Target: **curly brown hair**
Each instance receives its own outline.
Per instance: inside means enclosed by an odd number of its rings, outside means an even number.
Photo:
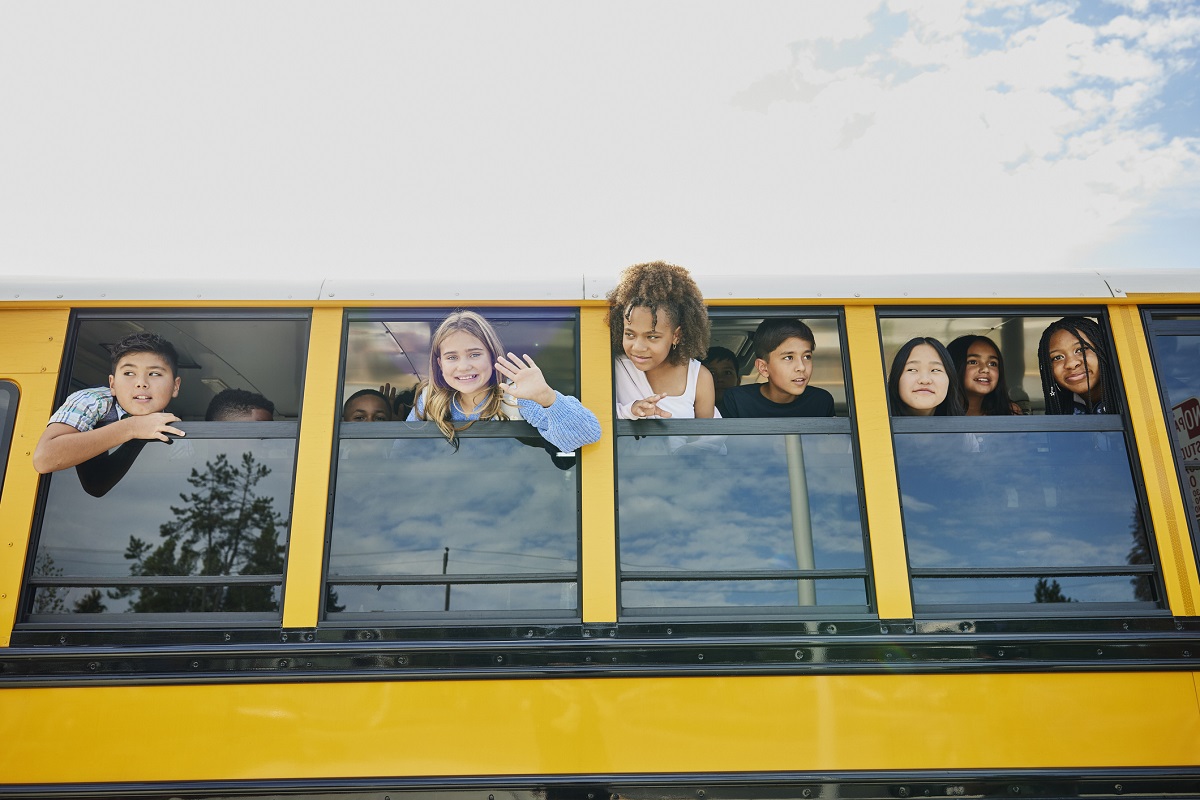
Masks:
[[[650,310],[655,326],[660,310],[666,314],[668,326],[678,326],[681,330],[678,346],[672,349],[665,360],[672,365],[686,364],[690,359],[702,360],[707,354],[710,336],[710,322],[701,291],[685,268],[659,261],[630,266],[623,271],[618,284],[607,296],[610,307],[606,321],[609,325],[612,353],[615,357],[624,354],[623,340],[624,324],[613,325],[613,319],[628,320],[633,309],[643,307]]]

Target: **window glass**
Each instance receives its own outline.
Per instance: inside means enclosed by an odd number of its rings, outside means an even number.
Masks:
[[[295,455],[295,439],[205,439],[194,426],[188,437],[170,443],[148,442],[125,477],[103,497],[88,496],[71,470],[51,474],[30,583],[32,592],[27,611],[34,623],[48,615],[141,613],[252,612],[278,617]]]
[[[400,621],[435,619],[446,621],[539,616],[579,616],[579,472],[574,455],[560,453],[524,421],[482,421],[459,434],[457,449],[430,423],[403,421],[408,409],[401,409],[399,421],[339,422],[324,615],[326,621],[351,620],[355,614],[388,615]],[[343,403],[360,391],[390,386],[408,390],[427,377],[432,335],[449,310],[361,312],[348,318]],[[504,350],[532,357],[553,389],[577,397],[577,318],[574,310],[486,309],[481,311],[501,339]]]
[[[840,606],[867,611],[866,566],[851,437],[847,434],[775,434],[721,436],[724,448],[683,450],[667,455],[658,445],[663,437],[623,438],[620,449],[619,508],[622,604],[627,612],[669,607],[752,607],[794,611],[807,606]],[[800,571],[814,571],[808,580],[797,577]]]
[[[1073,312],[1048,314],[1040,310],[1036,314],[1010,313],[964,317],[880,317],[885,372],[904,343],[914,337],[931,336],[949,347],[959,336],[984,336],[992,342],[998,359],[983,369],[981,357],[957,376],[968,404],[974,392],[977,412],[985,409],[978,401],[1008,384],[1008,410],[1015,402],[1024,413],[962,416],[892,416],[891,421],[914,603],[917,613],[937,613],[939,609],[1066,614],[1094,613],[1101,607],[1161,609],[1162,597],[1124,420],[1116,411],[1124,407],[1114,358],[1102,315]],[[1102,413],[1085,414],[1074,391],[1074,413],[1046,414],[1046,401],[1038,366],[1038,348],[1044,330],[1065,316],[1084,316],[1099,325],[1092,358],[1107,366],[1091,376],[1104,386]],[[1061,393],[1062,383],[1051,383]]]
[[[16,385],[9,381],[0,381],[0,497],[2,497],[4,480],[12,439],[12,433],[15,422],[19,391]]]
[[[830,392],[836,417],[782,416],[709,420],[681,419],[619,421],[617,425],[618,518],[621,613],[627,617],[648,617],[681,610],[716,617],[744,614],[794,615],[869,612],[871,606],[864,526],[860,511],[855,445],[848,413],[840,317],[828,310],[772,309],[771,313],[713,310],[711,344],[735,354],[739,386],[760,386],[769,380],[755,368],[754,333],[765,319],[800,319],[812,330],[814,350],[805,392]]]
[[[915,606],[1077,602],[1152,603],[1157,601],[1147,540],[1122,432],[1040,431],[1035,432],[905,433],[894,437]]]

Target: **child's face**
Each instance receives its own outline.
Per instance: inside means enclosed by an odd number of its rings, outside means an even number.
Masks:
[[[160,354],[148,352],[134,352],[121,357],[114,374],[109,376],[109,386],[121,408],[131,415],[145,415],[163,411],[172,399],[178,395],[181,379],[174,376],[166,360]]]
[[[736,365],[728,359],[714,359],[704,364],[712,375],[715,389],[719,394],[725,390],[739,385],[740,381]]]
[[[767,379],[762,389],[764,396],[773,402],[780,403],[791,402],[806,390],[812,371],[813,344],[799,337],[790,337],[783,342],[764,359],[756,359],[756,366],[760,374]]]
[[[1100,363],[1087,337],[1079,337],[1067,330],[1058,330],[1050,338],[1048,345],[1048,354],[1054,380],[1062,388],[1095,402],[1103,398]]]
[[[972,395],[985,396],[994,391],[1000,378],[999,355],[995,348],[985,342],[977,341],[969,346],[966,356],[963,371],[964,388],[967,394]]]
[[[650,309],[645,307],[635,307],[629,314],[624,326],[623,347],[625,354],[639,371],[647,372],[659,366],[667,359],[673,345],[678,344],[681,334],[681,328],[677,326],[673,327],[667,313],[660,309],[657,314],[657,325]]]
[[[443,378],[447,386],[468,398],[491,387],[494,368],[492,356],[483,342],[475,336],[465,331],[460,330],[452,333],[443,340],[439,351],[438,362]]]
[[[353,399],[347,403],[343,415],[343,421],[348,422],[371,421],[390,421],[390,410],[383,398],[368,394]]]
[[[944,365],[936,349],[928,344],[920,344],[913,348],[904,367],[898,382],[899,395],[902,401],[918,415],[932,415],[936,409],[946,398],[949,387],[949,378]]]

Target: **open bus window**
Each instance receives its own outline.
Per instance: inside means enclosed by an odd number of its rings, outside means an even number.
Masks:
[[[0,497],[3,497],[3,486],[12,439],[19,396],[19,388],[10,381],[0,381]]]
[[[790,616],[868,613],[872,605],[864,527],[860,512],[855,443],[848,414],[840,318],[836,313],[786,310],[766,313],[712,311],[712,343],[736,354],[741,385],[756,385],[763,380],[754,367],[753,333],[765,317],[800,318],[813,330],[815,355],[809,390],[818,386],[833,395],[836,416],[705,420],[630,420],[617,423],[618,535],[622,615],[628,619],[683,614],[713,618],[748,614]]]
[[[522,421],[479,421],[459,434],[455,449],[432,423],[399,421],[368,425],[340,422],[323,615],[327,621],[353,620],[356,615],[387,616],[403,622],[502,619],[535,615],[577,617],[579,609],[579,479],[574,457],[546,444],[532,425]],[[343,403],[359,391],[387,385],[409,388],[427,377],[431,337],[448,310],[353,312],[347,322]],[[577,395],[578,323],[574,310],[485,309],[483,313],[501,338],[505,351],[532,356],[550,385],[564,395]]]
[[[46,475],[22,603],[23,623],[104,622],[136,616],[139,625],[189,624],[211,613],[249,621],[278,622],[288,530],[308,326],[308,312],[196,312],[116,315],[96,312],[77,315],[58,399],[85,387],[107,386],[111,369],[107,346],[134,332],[149,331],[169,340],[179,355],[180,392],[165,409],[179,416],[186,436],[167,443],[148,440],[130,442],[77,467]],[[250,423],[204,422],[212,398],[231,387],[263,395],[274,404],[274,420]]]
[[[1163,312],[1154,313],[1146,312],[1146,319],[1151,334],[1150,343],[1168,430],[1172,438],[1172,451],[1181,485],[1181,492],[1188,515],[1194,546],[1200,541],[1200,315]]]
[[[1001,352],[1011,400],[1031,413],[984,416],[891,416],[895,454],[914,603],[917,614],[982,613],[1094,614],[1105,609],[1154,611],[1163,607],[1150,530],[1135,479],[1135,464],[1122,416],[1114,413],[1046,415],[1036,353],[1044,329],[1065,315],[1040,313],[951,317],[880,316],[885,370],[903,343],[916,336],[929,336],[947,344],[962,335],[987,336]],[[1110,409],[1124,408],[1124,397],[1106,397]],[[1106,331],[1097,346],[1112,351]],[[1105,361],[1115,371],[1115,358]]]
[[[836,416],[848,415],[845,383],[843,377],[843,360],[841,339],[837,317],[815,317],[798,313],[794,315],[772,313],[769,318],[798,318],[811,329],[815,340],[809,385],[829,392],[833,397]],[[728,316],[718,310],[710,315],[711,330],[710,349],[722,348],[736,355],[737,385],[758,385],[767,381],[755,367],[754,332],[767,316]]]

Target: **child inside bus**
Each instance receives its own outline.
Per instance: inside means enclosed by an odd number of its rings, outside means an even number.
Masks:
[[[601,431],[597,418],[575,398],[563,395],[548,385],[541,370],[530,356],[503,355],[503,346],[493,326],[481,315],[470,311],[455,311],[440,324],[432,339],[429,364],[429,379],[418,389],[416,405],[408,416],[408,421],[425,420],[433,421],[454,447],[458,446],[456,435],[477,420],[524,420],[536,427],[543,437],[562,452],[570,452],[599,440]],[[497,373],[508,379],[502,384]]]
[[[376,421],[389,421],[393,419],[390,400],[383,392],[373,389],[363,389],[352,394],[347,400],[343,407],[342,422]]]
[[[740,379],[737,357],[731,350],[720,346],[712,346],[702,361],[703,366],[708,369],[713,378],[715,394],[715,406],[721,410],[725,391],[739,385]]]
[[[964,414],[962,387],[952,360],[944,345],[936,339],[928,337],[916,337],[904,343],[893,360],[887,382],[890,411],[893,416],[960,416]]]
[[[33,465],[38,472],[44,474],[83,464],[129,442],[154,440],[169,442],[171,436],[185,436],[184,431],[171,426],[181,418],[165,410],[170,401],[178,395],[181,379],[177,374],[177,353],[172,344],[157,334],[146,332],[129,334],[110,348],[111,370],[108,387],[87,388],[73,393],[50,418],[33,453]],[[132,463],[131,457],[112,484],[116,483]]]
[[[273,403],[262,395],[247,390],[230,388],[223,390],[213,397],[206,411],[205,420],[225,422],[234,421],[273,421],[275,407]]]
[[[659,261],[631,266],[624,271],[616,288],[608,294],[611,344],[615,362],[615,390],[618,419],[672,418],[711,418],[720,416],[715,407],[715,389],[712,376],[699,360],[706,356],[709,343],[709,321],[701,292],[686,269]]]
[[[827,417],[835,415],[833,395],[823,389],[809,385],[812,373],[815,338],[811,328],[798,319],[765,319],[754,333],[755,367],[766,382],[734,387],[724,394],[724,416],[729,418],[750,417]]]
[[[988,337],[968,334],[955,339],[946,347],[962,380],[967,416],[1000,415],[1020,415],[1022,411],[1019,405],[1011,401],[1005,376],[1003,358],[997,346]]]
[[[1090,318],[1069,315],[1053,323],[1045,329],[1039,343],[1038,358],[1047,415],[1100,414],[1119,413],[1119,393],[1115,384],[1115,376],[1105,343],[1105,336],[1098,323]]]

